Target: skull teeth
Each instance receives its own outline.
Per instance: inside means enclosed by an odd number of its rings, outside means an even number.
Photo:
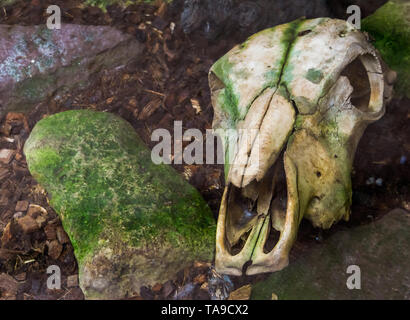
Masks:
[[[299,213],[296,182],[296,168],[290,158],[285,155],[284,159],[288,191],[288,202],[285,223],[277,243],[270,252],[265,253],[265,246],[269,236],[271,221],[271,214],[261,214],[257,216],[244,245],[238,254],[233,255],[228,247],[228,243],[226,237],[226,224],[229,195],[234,187],[231,185],[225,188],[217,229],[217,239],[216,268],[218,272],[234,275],[241,275],[243,266],[250,262],[251,263],[246,270],[246,274],[250,275],[265,272],[271,272],[280,270],[288,264],[288,255],[295,239],[299,223]]]

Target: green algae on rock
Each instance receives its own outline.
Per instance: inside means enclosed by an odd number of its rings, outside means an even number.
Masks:
[[[410,299],[410,274],[408,266],[410,259],[410,216],[407,211],[400,209],[395,209],[377,221],[370,224],[356,227],[349,230],[341,230],[327,239],[322,244],[317,244],[307,252],[301,252],[291,265],[282,271],[273,274],[267,279],[254,285],[252,289],[251,299],[259,300],[264,299],[270,300],[273,293],[281,300],[351,299],[406,299]],[[360,289],[349,289],[347,283],[353,283],[357,286],[360,282],[354,282],[352,277],[357,274],[357,270],[353,273],[347,271],[349,266],[359,266],[361,275]]]
[[[140,286],[168,280],[194,260],[212,260],[214,248],[215,225],[211,211],[198,192],[178,175],[170,166],[153,164],[150,153],[131,126],[125,121],[112,114],[87,110],[72,110],[50,116],[37,123],[25,145],[24,150],[31,175],[48,191],[51,204],[61,217],[63,225],[73,244],[80,271],[80,284],[87,298],[121,298],[139,291]]]
[[[381,55],[390,68],[394,70],[398,73],[398,79],[395,87],[398,93],[405,95],[410,98],[410,1],[393,0],[388,2],[380,8],[373,14],[362,21],[362,29],[370,34],[374,40],[374,46],[379,50]]]

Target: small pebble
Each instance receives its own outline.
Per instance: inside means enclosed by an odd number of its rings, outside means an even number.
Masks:
[[[404,156],[401,156],[400,160],[400,164],[402,164],[402,165],[406,163],[407,159],[406,156],[402,155]]]
[[[377,186],[382,186],[383,184],[383,179],[382,178],[378,178],[378,180],[377,178],[375,182]]]
[[[366,183],[367,185],[371,185],[375,183],[375,178],[373,177],[369,177],[371,178],[367,179]]]

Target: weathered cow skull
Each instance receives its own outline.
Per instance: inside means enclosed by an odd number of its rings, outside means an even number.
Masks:
[[[391,94],[394,73],[390,72],[387,78],[391,83],[385,83],[381,60],[365,35],[345,21],[325,18],[310,20],[299,20],[259,32],[242,44],[235,47],[212,66],[209,76],[214,114],[213,128],[220,136],[224,145],[226,185],[220,209],[217,230],[216,269],[223,274],[241,275],[246,263],[246,275],[282,270],[288,264],[289,252],[296,238],[299,225],[303,217],[309,219],[315,227],[328,228],[337,221],[349,218],[351,201],[351,171],[355,150],[366,126],[382,117],[386,100]],[[276,244],[272,249],[268,247],[276,234]]]

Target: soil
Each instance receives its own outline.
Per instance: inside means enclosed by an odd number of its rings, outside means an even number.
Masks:
[[[182,120],[183,129],[198,128],[204,133],[206,129],[211,129],[213,114],[210,98],[207,75],[210,65],[236,44],[245,40],[250,35],[242,31],[211,41],[201,36],[184,34],[179,25],[180,8],[167,6],[158,1],[157,5],[137,4],[124,9],[117,6],[109,6],[106,13],[95,7],[81,7],[81,1],[34,0],[18,3],[0,10],[0,24],[32,25],[45,23],[45,8],[52,4],[59,5],[62,10],[62,23],[109,25],[134,36],[146,46],[142,59],[125,68],[110,72],[104,71],[95,77],[93,85],[86,90],[71,92],[64,96],[53,96],[39,105],[29,115],[10,114],[0,120],[1,130],[0,149],[12,149],[14,154],[10,163],[0,165],[0,237],[2,241],[0,252],[0,274],[6,273],[15,279],[13,290],[0,286],[0,298],[35,299],[84,299],[80,287],[67,282],[67,277],[78,274],[77,265],[70,242],[65,240],[61,230],[61,223],[56,213],[48,204],[47,195],[28,172],[22,148],[33,126],[44,116],[66,110],[86,108],[115,113],[130,122],[147,145],[151,148],[156,144],[151,141],[151,133],[159,127],[173,132],[174,121]],[[327,231],[316,230],[307,222],[302,223],[297,242],[292,251],[290,262],[342,228],[350,228],[356,225],[370,223],[394,208],[401,207],[410,210],[409,186],[410,132],[410,99],[396,98],[388,105],[386,114],[381,120],[369,126],[358,147],[352,176],[354,192],[351,221],[339,223]],[[181,271],[178,279],[148,288],[141,288],[141,296],[129,297],[134,299],[210,299],[206,288],[210,266],[198,262],[190,268]],[[212,209],[216,220],[224,184],[223,165],[174,165],[201,193]],[[27,233],[12,217],[28,210],[20,200],[46,208],[47,214],[41,227]],[[62,290],[47,290],[47,268],[54,264],[60,266],[62,274]],[[249,277],[231,277],[235,288],[264,279],[268,274]]]

